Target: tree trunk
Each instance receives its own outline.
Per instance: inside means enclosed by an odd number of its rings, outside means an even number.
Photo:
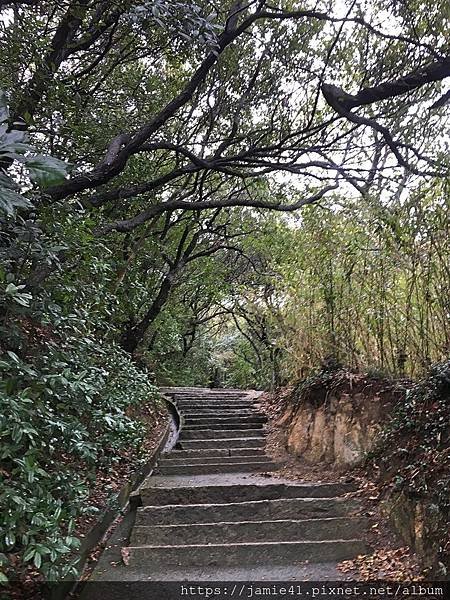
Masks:
[[[126,327],[120,338],[120,344],[123,349],[129,353],[134,354],[137,348],[142,341],[149,327],[160,313],[163,307],[169,298],[170,292],[175,282],[175,278],[176,270],[172,270],[167,274],[162,283],[159,292],[141,321],[134,325]]]

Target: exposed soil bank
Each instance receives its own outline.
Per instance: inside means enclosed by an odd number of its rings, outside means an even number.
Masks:
[[[416,384],[407,380],[393,380],[376,378],[342,369],[328,371],[324,370],[293,387],[267,399],[266,406],[278,436],[272,436],[272,452],[280,454],[283,450],[300,462],[308,473],[317,469],[323,474],[331,471],[345,475],[365,478],[376,484],[377,510],[417,555],[427,577],[444,580],[450,571],[448,533],[449,529],[448,506],[448,417],[449,395],[441,371]],[[438,384],[429,384],[433,377],[438,377]]]

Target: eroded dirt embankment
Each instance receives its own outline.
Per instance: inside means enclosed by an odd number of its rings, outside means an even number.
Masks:
[[[361,493],[366,496],[366,508],[379,543],[373,544],[381,552],[385,535],[379,521],[386,520],[417,556],[425,576],[437,579],[447,578],[450,570],[449,557],[449,433],[450,378],[446,378],[446,369],[440,365],[440,370],[430,373],[429,377],[416,384],[410,381],[376,378],[342,369],[330,371],[324,370],[292,387],[265,398],[265,404],[271,423],[270,449],[274,456],[287,460],[286,471],[296,478],[318,478],[323,479],[353,477],[359,480],[363,489]]]

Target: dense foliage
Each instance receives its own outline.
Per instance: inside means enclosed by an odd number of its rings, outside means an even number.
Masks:
[[[95,510],[87,501],[97,471],[121,459],[122,451],[135,448],[137,456],[145,433],[143,423],[126,415],[130,408],[157,396],[149,375],[138,368],[126,353],[115,344],[108,332],[111,328],[105,319],[106,309],[93,310],[98,297],[91,297],[89,308],[85,302],[93,290],[89,281],[84,288],[70,284],[70,277],[59,277],[45,289],[39,285],[40,276],[62,268],[61,250],[69,251],[70,236],[65,236],[65,244],[61,246],[61,230],[72,225],[70,218],[52,211],[38,219],[31,212],[25,217],[16,211],[32,206],[30,199],[21,195],[21,186],[5,174],[0,181],[0,208],[3,212],[0,251],[0,320],[1,348],[0,414],[1,462],[0,501],[3,515],[0,539],[0,578],[19,577],[30,567],[38,570],[51,581],[76,572],[76,550],[79,545],[76,529],[77,519]],[[64,178],[66,164],[47,156],[37,156],[32,147],[24,142],[24,133],[14,130],[4,133],[2,155],[26,165],[34,180],[42,187]],[[77,239],[77,250],[81,252],[84,242],[82,237]]]
[[[448,355],[450,344],[448,321],[449,316],[450,210],[448,186],[445,184],[415,189],[406,200],[394,200],[384,203],[372,198],[361,206],[339,197],[319,208],[304,209],[301,220],[285,228],[278,227],[276,242],[271,237],[259,243],[270,248],[272,274],[266,281],[267,291],[260,295],[258,303],[259,339],[256,330],[252,338],[259,352],[265,352],[269,361],[267,345],[261,344],[263,325],[278,352],[277,368],[282,372],[281,378],[299,378],[318,365],[324,357],[331,356],[342,363],[357,368],[369,368],[390,374],[416,376],[423,374],[432,363],[444,360]],[[256,313],[254,302],[245,305],[247,316]]]
[[[55,329],[36,331],[43,338],[36,348],[37,356],[20,357],[10,350],[1,362],[2,380],[0,391],[2,446],[2,480],[0,494],[3,515],[1,545],[5,568],[20,556],[24,565],[33,564],[51,581],[74,571],[76,561],[64,560],[80,545],[75,530],[76,519],[92,510],[87,500],[96,471],[120,459],[120,451],[125,448],[140,448],[145,430],[142,423],[126,416],[127,409],[154,395],[154,389],[148,380],[118,348],[104,345],[82,328],[82,321],[73,320]]]

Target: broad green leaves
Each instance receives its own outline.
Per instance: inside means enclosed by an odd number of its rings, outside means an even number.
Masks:
[[[0,210],[7,214],[9,216],[13,216],[16,210],[22,208],[28,209],[33,206],[30,200],[12,189],[13,182],[4,175],[0,175]]]
[[[133,8],[129,13],[129,17],[133,23],[138,24],[144,28],[152,21],[162,28],[167,30],[172,36],[178,36],[189,42],[198,42],[214,52],[217,47],[217,31],[222,28],[214,22],[218,16],[214,11],[207,14],[199,4],[192,2],[188,3],[175,0],[153,0],[150,2],[146,2]]]
[[[32,299],[32,295],[25,291],[26,286],[22,284],[18,286],[10,282],[5,289],[5,294],[6,298],[11,299],[18,304],[22,306],[29,307]]]
[[[0,499],[4,516],[3,533],[0,537],[0,551],[20,555],[24,565],[34,565],[49,580],[56,580],[75,568],[74,554],[80,542],[73,533],[73,521],[88,511],[89,480],[98,469],[120,459],[122,449],[139,448],[142,442],[143,425],[125,415],[127,408],[154,397],[155,391],[146,374],[138,370],[126,355],[115,347],[100,344],[85,329],[82,337],[77,337],[84,324],[72,316],[67,321],[65,340],[55,344],[47,343],[39,349],[39,357],[30,362],[11,351],[2,355],[0,393],[0,429],[2,469],[5,476],[0,484]],[[9,291],[14,292],[10,284]]]
[[[27,160],[26,165],[30,175],[30,179],[42,189],[44,190],[49,187],[61,183],[66,178],[68,167],[66,163],[53,157],[42,155],[37,155]]]
[[[27,143],[27,137],[25,132],[9,126],[9,112],[5,94],[0,91],[0,211],[11,217],[19,209],[30,209],[33,205],[32,201],[24,195],[23,191],[27,186],[22,173],[21,166],[25,168],[28,173],[30,180],[43,190],[50,186],[59,184],[67,177],[68,165],[64,162],[52,157],[35,153],[34,148]]]

